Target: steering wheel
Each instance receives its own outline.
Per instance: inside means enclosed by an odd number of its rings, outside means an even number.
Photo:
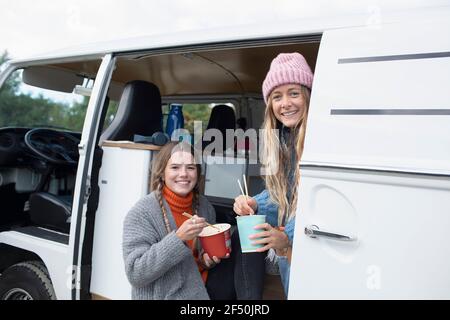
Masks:
[[[44,128],[36,128],[28,131],[24,137],[24,141],[27,147],[34,153],[50,163],[62,165],[76,165],[78,162],[78,145],[81,140],[68,133]]]

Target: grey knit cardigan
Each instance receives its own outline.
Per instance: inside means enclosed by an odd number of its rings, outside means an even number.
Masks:
[[[126,216],[123,228],[123,255],[127,277],[132,286],[132,299],[160,300],[191,299],[205,300],[209,298],[191,250],[175,233],[176,225],[167,202],[163,198],[163,203],[167,211],[169,221],[172,231],[168,234],[165,226],[161,208],[154,191],[138,201]],[[198,215],[206,218],[209,223],[215,223],[216,215],[213,207],[204,196],[200,196]]]

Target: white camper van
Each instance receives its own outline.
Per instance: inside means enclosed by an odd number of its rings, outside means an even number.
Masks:
[[[450,293],[450,6],[382,13],[381,19],[373,21],[365,14],[188,33],[181,33],[92,45],[25,60],[10,61],[0,77],[0,298],[5,299],[130,299],[131,288],[124,271],[121,242],[123,220],[131,206],[148,193],[150,164],[159,146],[133,142],[134,135],[150,136],[159,128],[170,105],[178,103],[197,112],[198,118],[185,119],[187,127],[194,120],[207,121],[212,105],[225,104],[232,107],[237,118],[246,118],[249,129],[261,127],[265,107],[261,93],[261,84],[272,60],[278,53],[297,51],[304,55],[315,74],[304,151],[301,163],[301,174],[288,299],[410,299],[449,299]],[[247,173],[251,195],[263,189],[258,169],[243,161],[231,168],[205,165],[205,194],[224,218],[232,211],[233,198],[239,194],[235,178]]]

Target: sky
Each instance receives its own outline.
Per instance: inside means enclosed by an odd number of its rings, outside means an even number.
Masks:
[[[416,7],[449,4],[450,0],[282,0],[155,0],[0,0],[0,53],[7,49],[11,58],[24,58],[38,54],[81,44],[131,37],[153,35],[162,33],[251,24],[259,22],[277,21],[335,15],[341,13],[351,14],[358,13],[366,14],[368,19],[375,14],[381,14],[386,10],[396,10],[402,7]]]

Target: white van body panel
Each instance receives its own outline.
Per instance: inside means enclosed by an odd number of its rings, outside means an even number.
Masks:
[[[333,170],[302,169],[302,186],[299,196],[300,205],[297,213],[296,230],[290,282],[289,299],[448,299],[450,295],[450,279],[448,275],[450,268],[450,244],[447,237],[450,220],[450,179],[430,177],[413,177],[381,173],[341,172]],[[321,229],[340,234],[355,236],[359,239],[355,242],[345,242],[322,238],[311,238],[305,235],[304,228],[310,225],[317,225]]]
[[[397,110],[424,112],[448,108],[450,97],[450,54],[450,21],[437,23],[433,22],[426,24],[394,24],[377,28],[360,28],[336,30],[324,33],[319,53],[309,116],[307,138],[302,160],[306,162],[317,162],[363,166],[372,166],[413,170],[428,170],[450,172],[450,116],[429,114],[389,115],[357,114],[343,115],[330,113],[345,110],[360,112],[367,110],[393,111]],[[367,57],[379,58],[394,56],[391,60],[353,63],[339,63],[339,59]],[[414,58],[414,54],[447,53],[447,57],[437,58]]]
[[[92,278],[90,291],[105,298],[114,299],[131,299],[131,286],[126,276],[123,259],[122,246],[123,223],[126,215],[132,207],[139,199],[148,194],[148,178],[152,152],[147,150],[139,150],[125,149],[118,147],[103,147],[104,153],[102,166],[99,175],[100,196],[95,223],[95,228],[92,261]]]
[[[235,42],[240,41],[305,35],[320,34],[327,30],[342,29],[360,26],[370,26],[375,28],[391,23],[409,21],[415,21],[419,23],[429,21],[448,20],[450,9],[447,2],[444,6],[441,0],[435,0],[415,7],[411,5],[386,8],[385,10],[380,6],[363,6],[361,10],[354,12],[349,12],[345,7],[337,9],[335,13],[327,16],[321,15],[319,10],[317,14],[303,19],[279,19],[244,25],[212,28],[204,28],[199,30],[176,32],[93,43],[89,43],[79,46],[57,50],[27,59],[18,59],[11,62],[22,65],[34,64],[38,61],[54,60],[62,58],[68,60],[85,56],[89,58],[101,56],[113,52],[130,52],[144,50],[158,50],[177,47],[226,42],[231,41]]]
[[[392,24],[377,28],[368,27],[328,31],[324,33],[318,57],[302,163],[289,294],[290,299],[448,299],[450,295],[450,243],[446,237],[450,224],[450,71],[450,20],[423,24]],[[311,238],[305,234],[305,228],[313,225],[332,233],[356,237],[358,241],[342,241],[321,237]],[[436,57],[436,53],[442,53],[443,57]]]
[[[48,270],[57,299],[64,300],[70,299],[70,292],[74,279],[74,271],[72,267],[72,256],[67,245],[37,237],[14,231],[0,232],[0,243],[2,243],[26,250],[34,253],[41,258]]]
[[[106,94],[106,89],[109,84],[115,60],[110,53],[103,58],[95,80],[88,106],[83,127],[81,139],[79,145],[79,160],[75,185],[74,199],[72,206],[71,227],[69,245],[70,250],[73,254],[72,266],[76,266],[75,277],[75,292],[72,292],[72,298],[79,298],[81,285],[81,266],[84,236],[85,232],[87,205],[87,197],[90,191],[90,173],[92,170],[92,164],[95,145],[95,139],[99,125],[99,116]]]

